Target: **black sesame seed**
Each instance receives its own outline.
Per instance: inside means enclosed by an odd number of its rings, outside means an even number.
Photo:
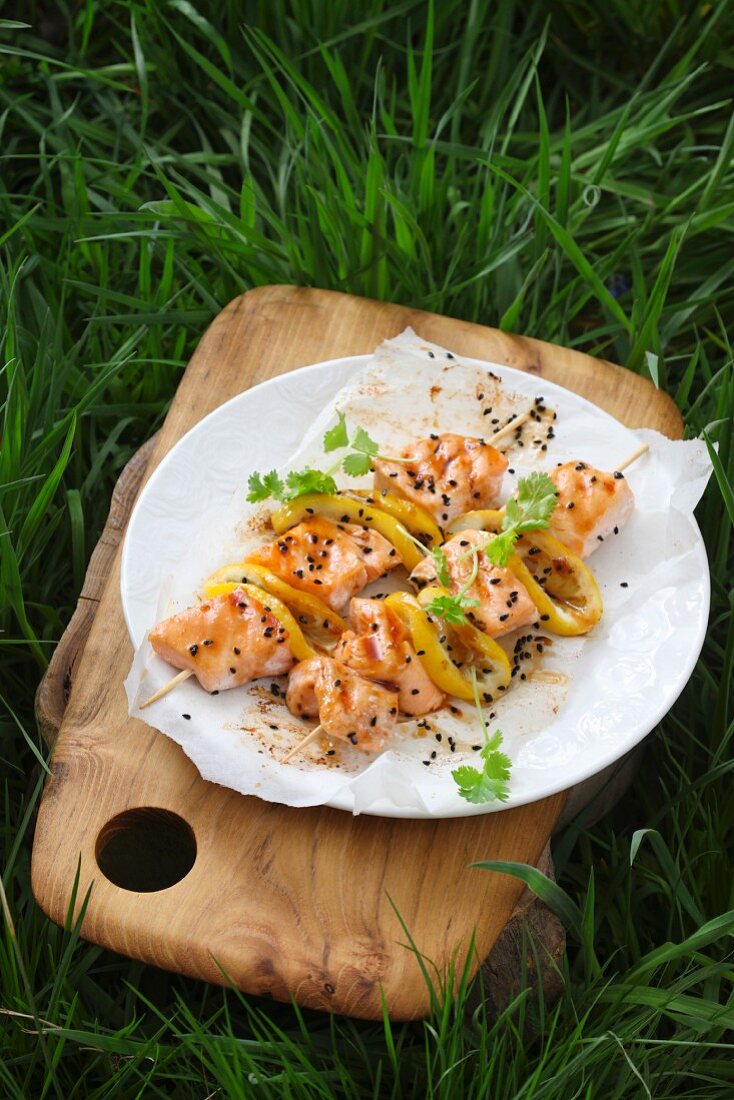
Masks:
[[[190,646],[189,647],[189,651],[193,657],[196,655],[198,651],[198,645],[194,644]]]
[[[191,719],[191,715],[189,714],[184,713],[182,716],[185,720],[189,720]]]

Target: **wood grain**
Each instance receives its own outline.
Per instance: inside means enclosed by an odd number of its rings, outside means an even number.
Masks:
[[[78,666],[39,813],[32,864],[33,891],[44,912],[60,923],[66,916],[78,861],[81,857],[80,899],[93,884],[82,933],[86,938],[145,961],[211,981],[230,982],[247,991],[368,1018],[380,1017],[382,994],[393,1019],[417,1018],[428,1011],[428,992],[396,911],[410,930],[418,949],[443,973],[476,933],[476,963],[485,958],[518,901],[520,886],[511,878],[468,869],[473,860],[491,858],[537,863],[564,802],[564,795],[497,815],[449,821],[415,822],[353,817],[324,808],[297,810],[267,804],[206,783],[176,745],[143,723],[129,719],[122,685],[132,657],[120,606],[118,548]],[[307,363],[371,350],[410,323],[423,336],[465,354],[512,365],[576,390],[631,426],[649,425],[677,438],[682,430],[674,403],[647,382],[618,367],[549,344],[426,313],[324,291],[265,286],[235,299],[212,323],[193,357],[147,464],[147,477],[174,443],[204,415],[250,385]],[[174,886],[150,894],[122,890],[100,874],[96,860],[97,835],[116,813],[140,807],[158,807],[181,815],[194,831],[198,853],[192,870]]]

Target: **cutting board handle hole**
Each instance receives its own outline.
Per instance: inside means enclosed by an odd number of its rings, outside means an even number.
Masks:
[[[153,807],[141,807],[122,812],[108,821],[101,829],[96,841],[96,858],[98,866],[107,879],[122,889],[138,892],[154,892],[167,889],[183,879],[193,867],[197,852],[196,840],[192,829],[182,817],[170,811]]]

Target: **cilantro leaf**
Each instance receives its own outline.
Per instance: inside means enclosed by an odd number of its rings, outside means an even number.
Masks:
[[[338,420],[337,424],[327,431],[323,438],[323,445],[324,451],[328,453],[334,450],[347,446],[349,442],[345,413],[337,411]]]
[[[505,520],[502,521],[505,529],[510,523],[514,525],[520,522],[522,518],[522,512],[517,500],[513,497],[506,502],[505,509]]]
[[[307,468],[301,471],[291,471],[286,478],[286,483],[288,487],[284,499],[291,500],[310,493],[329,494],[336,494],[338,490],[336,483],[330,475],[319,470]]]
[[[281,502],[292,500],[309,493],[335,494],[338,490],[334,479],[328,474],[316,469],[307,468],[300,471],[292,471],[287,474],[284,482],[274,470],[262,475],[257,472],[251,474],[248,480],[248,493],[246,499],[250,502],[257,502],[272,498]]]
[[[464,593],[458,593],[454,595],[442,595],[434,597],[425,607],[427,613],[441,619],[450,624],[463,625],[468,622],[466,610],[478,606],[479,600],[467,597]]]
[[[459,795],[471,804],[483,804],[495,801],[507,801],[509,797],[508,781],[510,776],[511,762],[504,753],[494,752],[485,762],[481,771],[469,765],[465,765],[453,770],[451,774],[457,784]]]
[[[248,493],[246,499],[250,502],[258,502],[273,497],[278,500],[284,499],[283,495],[284,485],[274,469],[262,476],[257,471],[250,475],[248,481]]]
[[[513,551],[518,534],[516,529],[510,528],[491,540],[485,548],[485,552],[488,558],[493,564],[501,566],[506,566]]]
[[[472,804],[481,804],[496,801],[507,801],[509,797],[509,780],[512,766],[509,756],[497,750],[502,741],[502,734],[498,729],[483,747],[480,754],[484,764],[481,770],[468,765],[463,765],[453,770],[451,774],[457,784],[459,795]]]
[[[345,414],[337,411],[338,422],[323,436],[323,446],[326,453],[346,447],[350,448],[352,453],[337,462],[336,469],[340,466],[349,476],[360,477],[371,471],[373,457],[388,457],[379,455],[379,445],[362,426],[358,426],[350,440]],[[409,461],[399,458],[389,459],[398,462]]]
[[[518,481],[517,497],[509,499],[506,504],[503,522],[503,531],[490,542],[486,549],[487,556],[495,565],[506,566],[512,553],[517,538],[523,533],[547,527],[557,503],[557,489],[548,474],[536,471]]]
[[[499,728],[490,736],[486,723],[479,696],[479,690],[475,668],[471,668],[470,673],[475,705],[484,736],[485,741],[480,753],[483,764],[481,770],[465,764],[452,770],[452,775],[459,789],[458,794],[471,803],[480,804],[496,801],[507,801],[509,797],[509,781],[512,764],[508,756],[498,750],[503,742],[503,736]]]
[[[433,561],[436,569],[436,576],[439,584],[444,587],[450,588],[451,584],[451,577],[449,572],[448,561],[446,554],[442,547],[437,548],[428,552]]]
[[[500,730],[498,728],[490,738],[489,736],[482,750],[482,755],[488,752],[493,752],[500,748],[503,741],[503,736]]]
[[[377,444],[362,427],[357,427],[351,442],[351,447],[355,450],[367,455],[372,456],[377,455],[379,449]]]
[[[361,476],[369,473],[372,466],[372,457],[367,454],[354,453],[349,455],[344,458],[341,464],[344,472],[351,476]]]
[[[557,488],[547,473],[535,471],[526,477],[518,479],[517,505],[522,514],[521,518],[512,520],[520,533],[547,527],[557,503]]]

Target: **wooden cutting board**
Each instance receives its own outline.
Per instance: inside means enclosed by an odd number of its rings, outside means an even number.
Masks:
[[[511,914],[522,887],[512,878],[469,868],[473,860],[502,859],[536,864],[566,799],[564,794],[495,815],[431,822],[357,817],[326,808],[293,809],[262,802],[203,781],[178,746],[145,724],[128,718],[123,683],[133,657],[120,606],[118,549],[74,680],[39,812],[32,860],[32,887],[40,908],[59,924],[66,919],[79,866],[76,913],[91,886],[81,934],[87,939],[140,960],[213,982],[231,982],[244,991],[365,1018],[380,1018],[383,1000],[393,1020],[419,1018],[429,1010],[429,993],[415,954],[408,946],[403,921],[417,949],[444,975],[454,959],[462,961],[474,936],[473,969],[486,957]],[[372,351],[379,342],[411,324],[420,335],[463,354],[502,363],[556,382],[590,399],[630,427],[651,426],[676,439],[683,429],[675,404],[650,383],[617,366],[557,346],[428,313],[321,290],[274,286],[249,291],[228,305],[210,325],[187,369],[147,465],[147,477],[180,437],[211,410],[256,383],[312,362]]]

